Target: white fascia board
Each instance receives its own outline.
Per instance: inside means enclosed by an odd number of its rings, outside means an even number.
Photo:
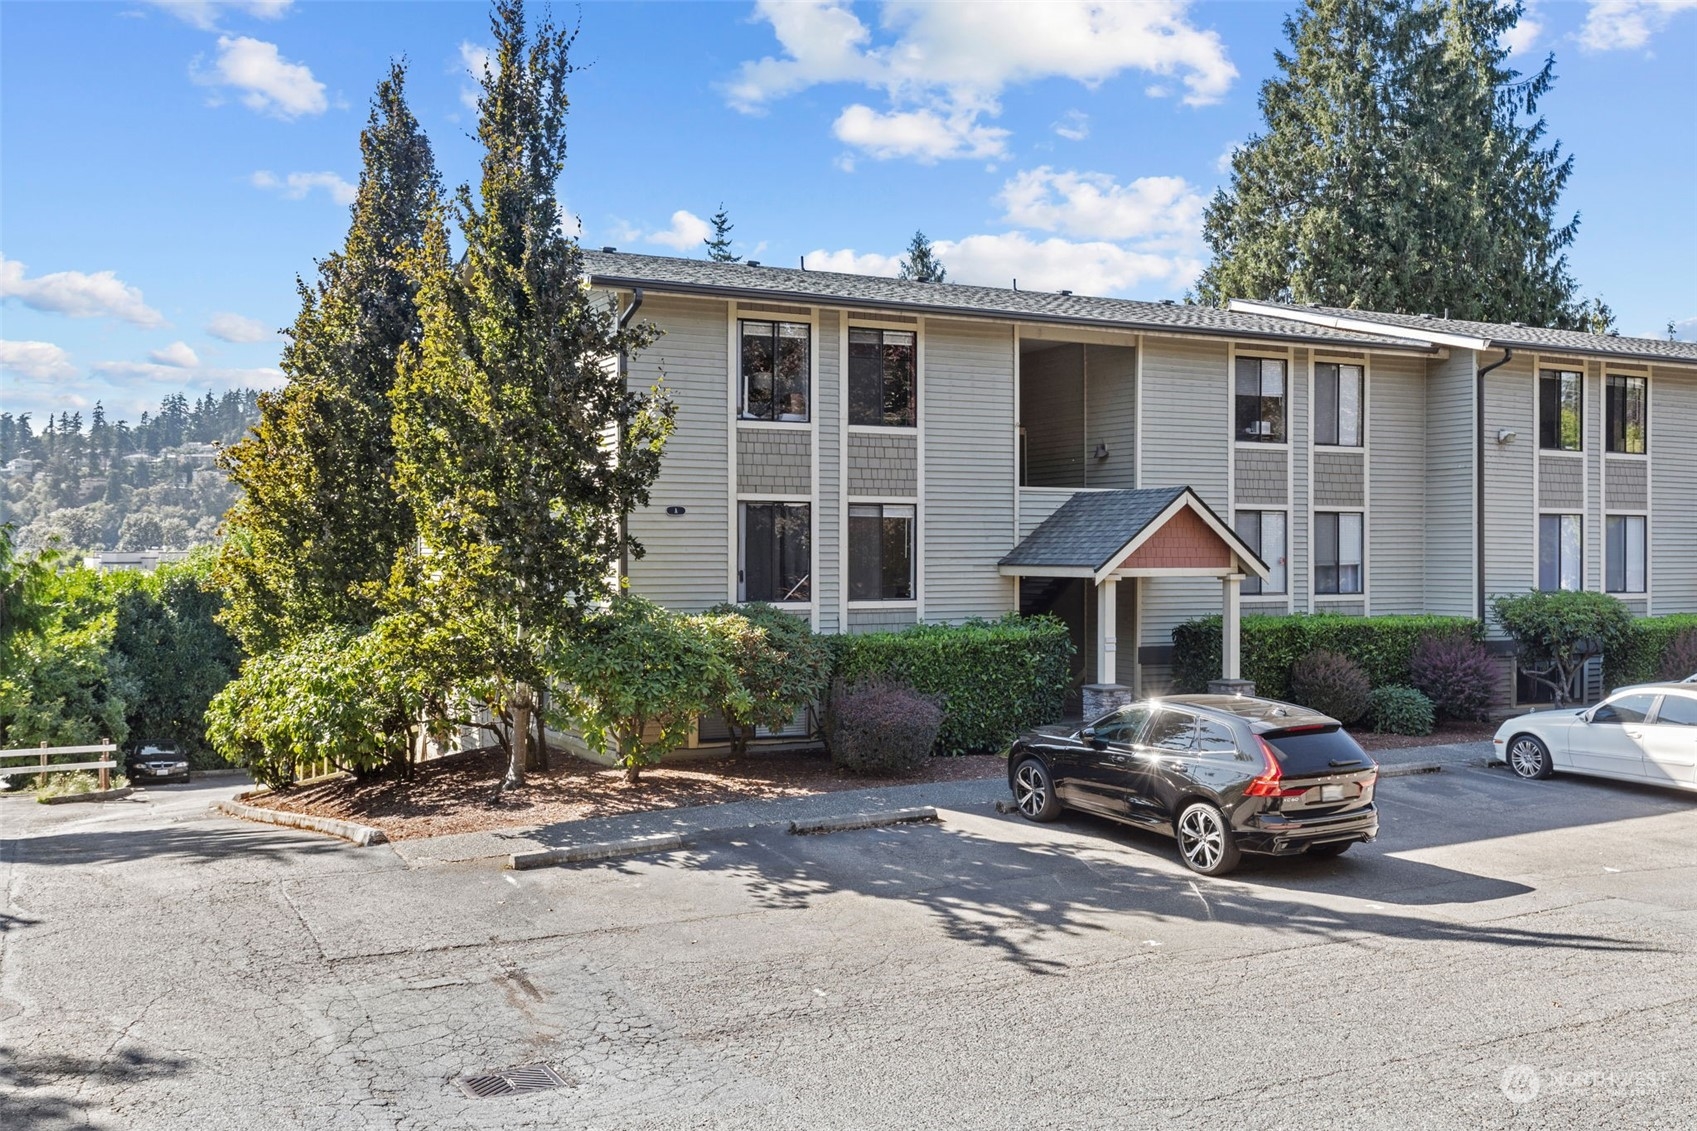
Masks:
[[[1232,299],[1227,308],[1234,312],[1281,318],[1353,333],[1362,333],[1403,338],[1428,344],[1478,350],[1494,349],[1494,343],[1489,339],[1336,315],[1264,304],[1248,300]]]

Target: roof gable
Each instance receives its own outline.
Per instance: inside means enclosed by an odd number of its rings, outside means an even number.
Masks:
[[[1043,576],[1090,576],[1099,582],[1120,569],[1161,570],[1185,568],[1229,570],[1235,559],[1263,579],[1270,570],[1188,486],[1131,490],[1080,491],[1069,499],[998,562],[1004,574]]]

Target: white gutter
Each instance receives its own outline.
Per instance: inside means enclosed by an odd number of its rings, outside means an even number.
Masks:
[[[1234,312],[1281,318],[1353,333],[1366,333],[1403,338],[1428,344],[1478,350],[1492,349],[1495,343],[1490,339],[1407,326],[1346,317],[1322,312],[1261,303],[1250,300],[1231,299],[1226,309]]]

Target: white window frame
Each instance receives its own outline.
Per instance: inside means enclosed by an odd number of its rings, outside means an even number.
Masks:
[[[892,609],[917,608],[919,589],[919,567],[920,523],[918,501],[913,498],[877,498],[855,497],[846,499],[844,504],[845,518],[841,583],[850,609]],[[857,598],[852,596],[853,551],[851,547],[853,508],[876,506],[882,509],[896,507],[908,509],[909,527],[909,581],[911,596],[906,598]]]
[[[772,314],[749,311],[737,311],[732,327],[733,347],[732,356],[733,379],[736,391],[734,413],[740,424],[747,425],[811,429],[816,414],[818,329],[816,319],[811,316]],[[744,325],[751,322],[763,322],[778,326],[783,325],[802,326],[807,328],[807,383],[805,419],[780,420],[775,403],[772,417],[766,418],[748,415],[747,375],[743,370]]]
[[[921,334],[919,324],[895,323],[884,323],[862,317],[855,317],[849,321],[844,329],[842,382],[843,386],[844,420],[848,430],[859,433],[885,433],[893,435],[915,436],[921,429]],[[852,335],[857,330],[884,333],[894,332],[911,334],[913,338],[913,382],[912,397],[915,422],[910,425],[870,424],[854,423],[851,418],[852,393],[850,371],[852,364]]]
[[[1646,512],[1616,512],[1604,514],[1603,574],[1604,592],[1631,598],[1647,597],[1649,589],[1649,518]],[[1623,555],[1624,588],[1614,588],[1610,582],[1610,558],[1612,550],[1611,526],[1618,520],[1621,524],[1624,542]],[[1633,586],[1632,523],[1637,523],[1637,587]]]
[[[1229,353],[1228,388],[1230,392],[1228,426],[1233,444],[1242,444],[1258,450],[1289,450],[1293,426],[1292,411],[1292,382],[1295,365],[1289,350],[1244,348],[1240,349],[1234,347]],[[1238,399],[1237,376],[1238,363],[1244,360],[1254,360],[1261,363],[1276,361],[1283,365],[1282,414],[1283,439],[1275,440],[1246,439],[1239,432],[1237,411]]]
[[[816,532],[817,506],[812,496],[751,494],[738,496],[736,504],[736,537],[734,560],[735,601],[742,604],[761,598],[748,598],[746,587],[747,516],[745,511],[749,505],[783,505],[808,507],[808,598],[804,600],[772,599],[769,603],[790,610],[812,610],[814,603],[814,594],[818,587],[817,536]]]
[[[1535,560],[1534,589],[1541,592],[1584,591],[1585,531],[1585,513],[1563,509],[1539,510],[1535,533]],[[1558,518],[1556,550],[1556,569],[1558,585],[1555,589],[1546,589],[1543,584],[1543,531],[1545,518]],[[1567,584],[1570,573],[1567,551],[1570,528],[1577,540],[1571,564],[1572,585]]]
[[[1317,599],[1328,600],[1365,598],[1367,571],[1366,553],[1368,536],[1365,511],[1357,509],[1317,509],[1313,513],[1309,535],[1311,585]],[[1349,564],[1357,569],[1358,589],[1329,591],[1320,589],[1319,574],[1324,564],[1318,554],[1318,529],[1322,519],[1335,518],[1337,522],[1337,536],[1335,540],[1336,560],[1330,564],[1333,569],[1340,572]],[[1355,541],[1357,560],[1346,562],[1344,558],[1344,521],[1347,517],[1355,519],[1359,526]]]
[[[1312,363],[1313,378],[1309,410],[1312,443],[1316,447],[1356,451],[1366,448],[1368,392],[1368,367],[1364,361],[1331,359],[1316,357]],[[1336,429],[1339,440],[1324,440],[1319,437],[1319,409],[1321,387],[1327,379],[1321,372],[1322,367],[1330,367],[1336,370]],[[1342,440],[1343,372],[1352,368],[1356,373],[1355,438],[1351,441]]]
[[[1242,595],[1245,599],[1263,598],[1288,599],[1290,587],[1290,525],[1288,508],[1249,505],[1237,509],[1232,527],[1239,537],[1243,537],[1236,520],[1250,514],[1258,515],[1260,524],[1255,542],[1251,547],[1275,572],[1283,574],[1282,585],[1276,589],[1267,588],[1268,582],[1253,578],[1243,582]],[[1265,556],[1266,519],[1270,516],[1277,516],[1280,522],[1283,551],[1276,562]],[[1252,583],[1258,583],[1260,587],[1254,592],[1246,587]]]

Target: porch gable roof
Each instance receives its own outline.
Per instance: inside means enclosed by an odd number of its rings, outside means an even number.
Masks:
[[[1016,576],[1089,576],[1099,583],[1118,570],[1128,557],[1157,534],[1180,511],[1189,510],[1216,535],[1246,571],[1266,579],[1269,567],[1188,486],[1127,490],[1080,491],[1049,516],[998,563],[1002,574]]]

